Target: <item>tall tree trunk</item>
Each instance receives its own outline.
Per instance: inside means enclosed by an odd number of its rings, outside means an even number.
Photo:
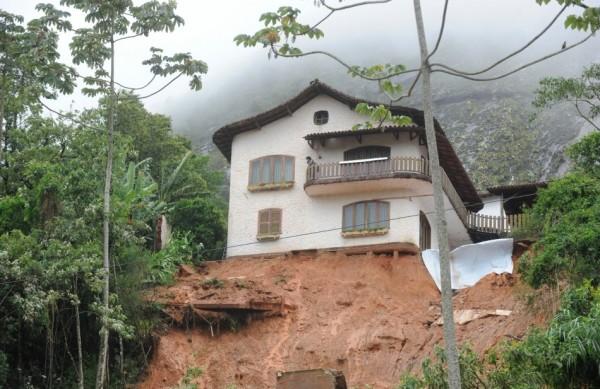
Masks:
[[[420,0],[413,0],[416,23],[420,48],[422,80],[422,94],[426,136],[431,169],[437,233],[440,256],[440,272],[441,276],[443,328],[445,344],[445,349],[448,366],[448,383],[450,389],[460,389],[461,385],[460,370],[455,333],[455,328],[453,316],[450,263],[450,255],[442,183],[442,174],[439,159],[432,107],[431,71],[428,59],[428,51],[421,7]]]
[[[47,389],[53,389],[53,379],[54,373],[53,369],[54,365],[54,304],[55,303],[51,302],[49,308],[49,313],[47,333],[48,362],[47,381]]]
[[[78,294],[77,282],[77,278],[75,278],[74,287],[74,292],[77,299],[75,306],[76,335],[78,356],[78,389],[84,389],[83,361],[82,344],[81,333],[80,314],[79,310],[80,300]]]
[[[5,165],[4,160],[4,148],[3,143],[4,135],[3,131],[4,125],[4,119],[5,103],[3,95],[2,95],[0,91],[0,162],[4,165]]]
[[[113,143],[115,92],[114,82],[115,64],[114,58],[115,54],[114,45],[114,39],[111,35],[111,50],[110,95],[108,100],[107,139],[107,155],[104,192],[103,235],[103,265],[104,275],[103,298],[104,311],[102,315],[102,327],[99,334],[101,338],[99,351],[96,381],[96,389],[103,389],[106,376],[108,349],[109,331],[107,325],[108,321],[109,299],[110,275],[110,209],[112,170],[113,156]]]

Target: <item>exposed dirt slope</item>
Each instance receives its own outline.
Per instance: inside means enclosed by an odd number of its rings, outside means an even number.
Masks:
[[[237,259],[208,264],[202,271],[182,276],[175,286],[159,292],[158,296],[172,304],[171,315],[181,323],[185,321],[179,309],[186,304],[207,301],[211,303],[234,301],[277,300],[281,295],[285,304],[282,315],[251,321],[233,332],[221,325],[221,332],[213,337],[206,327],[171,329],[161,337],[147,376],[139,386],[143,388],[165,388],[175,385],[190,367],[202,367],[203,373],[196,381],[200,388],[220,389],[229,388],[274,388],[276,371],[318,368],[335,368],[343,371],[350,387],[393,388],[404,371],[419,368],[421,360],[442,340],[441,326],[432,323],[440,317],[440,295],[418,255],[404,255],[396,259],[389,256],[348,256],[332,254],[318,254],[269,259]],[[455,297],[455,309],[500,309],[513,311],[509,316],[494,316],[477,319],[457,327],[459,342],[469,341],[477,351],[483,352],[507,336],[521,336],[532,323],[539,321],[521,305],[514,292],[515,278],[509,275],[489,275],[474,287],[460,292]],[[213,278],[224,281],[222,286],[217,282],[205,282]]]

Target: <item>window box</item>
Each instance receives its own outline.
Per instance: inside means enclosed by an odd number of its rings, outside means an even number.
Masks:
[[[248,187],[248,191],[253,192],[268,191],[288,189],[293,187],[294,183],[293,181],[291,182],[286,182],[267,184],[261,184],[249,185]]]
[[[382,229],[362,230],[352,231],[348,231],[342,232],[342,237],[347,238],[357,238],[361,237],[378,236],[387,234],[389,230],[389,228],[380,228]]]
[[[267,234],[265,235],[258,235],[257,238],[258,241],[274,241],[279,239],[281,235],[277,234]]]

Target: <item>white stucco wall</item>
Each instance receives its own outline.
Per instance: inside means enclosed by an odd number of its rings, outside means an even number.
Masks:
[[[482,197],[483,207],[478,213],[479,214],[491,216],[504,216],[503,205],[503,197],[495,195],[488,196]]]
[[[419,210],[426,212],[432,227],[432,246],[437,247],[431,183],[416,179],[395,179],[407,181],[405,186],[393,190],[385,189],[366,192],[355,191],[329,196],[310,197],[304,190],[306,163],[305,157],[309,156],[317,163],[342,161],[344,150],[366,145],[382,145],[391,146],[391,156],[408,156],[419,157],[426,154],[426,147],[418,145],[418,138],[410,142],[408,134],[401,134],[398,141],[390,134],[364,136],[361,144],[353,137],[341,139],[328,140],[324,147],[315,144],[315,150],[311,149],[303,137],[309,133],[347,130],[366,119],[335,99],[323,95],[313,99],[293,114],[263,127],[237,135],[232,145],[230,199],[228,229],[228,256],[232,256],[304,249],[324,248],[395,242],[407,242],[419,245]],[[390,202],[390,229],[387,235],[356,238],[345,238],[341,236],[342,209],[345,204],[374,199],[380,199]],[[260,192],[248,192],[249,160],[272,154],[290,155],[295,157],[295,183],[291,189]],[[256,240],[258,211],[266,208],[279,208],[283,209],[281,238],[275,241],[261,242]],[[447,213],[451,245],[455,246],[470,242],[466,229],[452,210]],[[313,113],[319,110],[329,110],[329,123],[319,126],[313,124]],[[450,202],[446,198],[446,209],[452,209]]]

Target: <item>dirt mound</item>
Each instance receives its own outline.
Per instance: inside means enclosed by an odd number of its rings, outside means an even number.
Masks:
[[[266,259],[236,259],[208,264],[201,270],[185,269],[176,286],[157,291],[157,299],[168,304],[167,311],[179,326],[162,335],[145,380],[140,384],[140,388],[165,388],[176,385],[189,368],[200,367],[204,373],[195,380],[200,388],[274,388],[277,371],[328,368],[343,370],[350,387],[391,388],[397,383],[402,373],[419,367],[422,359],[430,354],[434,346],[442,343],[442,326],[433,323],[440,317],[440,295],[418,255],[403,255],[395,259],[387,255],[345,255],[333,253]],[[515,277],[508,275],[489,275],[472,288],[458,292],[455,297],[455,310],[496,310],[511,311],[508,316],[484,315],[457,327],[457,335],[460,342],[470,341],[476,351],[483,352],[507,337],[520,337],[536,319],[522,305],[514,294]],[[215,323],[219,323],[219,334],[215,330]]]

